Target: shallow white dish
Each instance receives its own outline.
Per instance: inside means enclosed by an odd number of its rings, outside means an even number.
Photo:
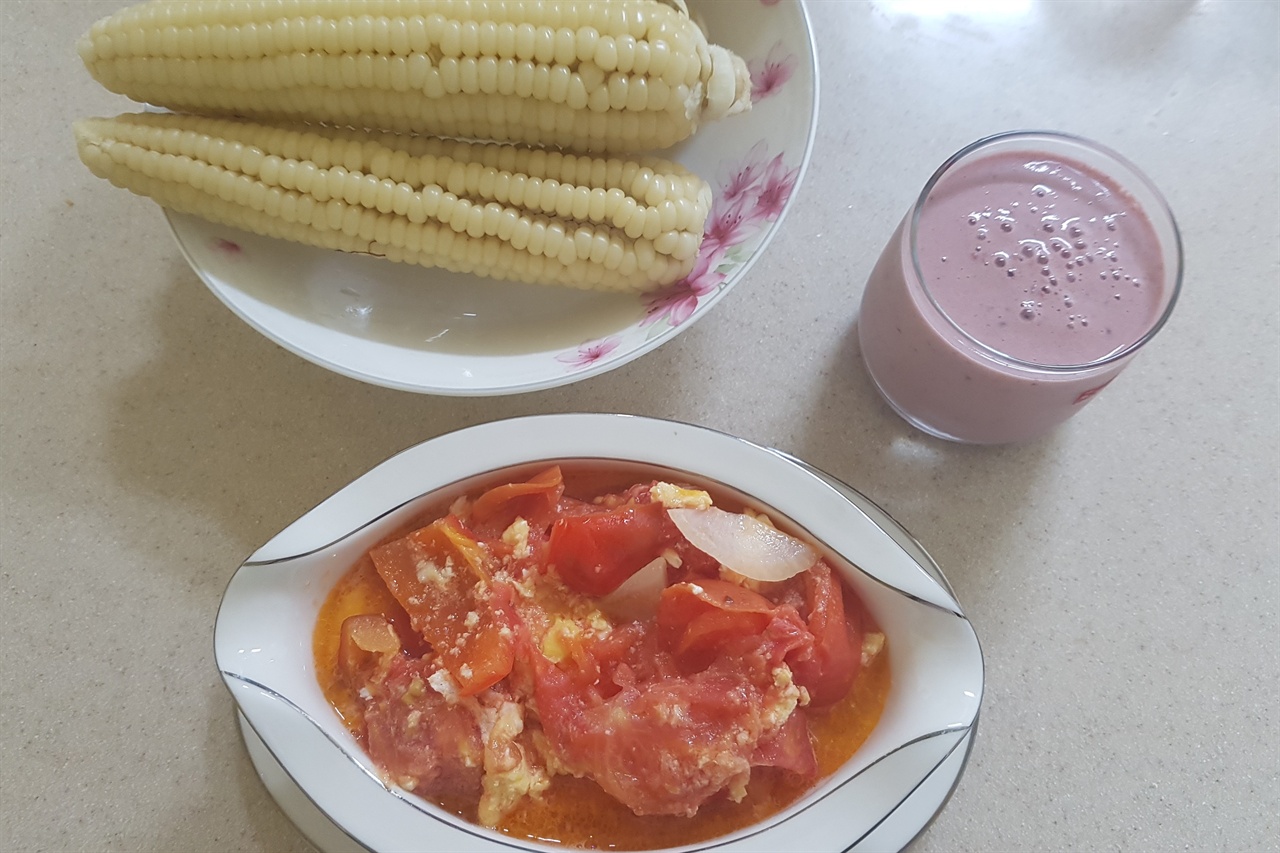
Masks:
[[[816,541],[864,600],[887,636],[893,683],[881,722],[852,760],[802,799],[765,823],[687,850],[716,848],[724,853],[901,849],[922,830],[942,806],[961,773],[973,737],[983,690],[983,662],[976,635],[937,567],[920,546],[876,506],[849,487],[783,454],[712,430],[680,423],[619,415],[574,414],[530,417],[485,424],[435,438],[387,460],[316,507],[253,554],[232,577],[218,615],[214,644],[218,666],[247,724],[246,738],[260,773],[283,808],[322,850],[350,849],[344,839],[376,851],[562,850],[518,841],[460,821],[408,793],[382,785],[371,763],[329,706],[316,681],[310,641],[317,612],[332,585],[371,545],[442,495],[457,495],[501,469],[530,472],[540,464],[569,459],[613,460],[675,471],[681,479],[740,494]]]
[[[690,0],[691,11],[705,26],[711,39],[747,59],[753,77],[754,103],[751,112],[707,124],[690,140],[666,153],[712,183],[719,203],[707,225],[717,236],[704,242],[705,272],[650,296],[583,293],[568,289],[506,283],[292,244],[231,229],[182,214],[167,213],[176,240],[192,268],[219,299],[250,326],[293,353],[343,375],[382,386],[430,394],[479,396],[528,392],[567,384],[617,368],[670,340],[708,312],[745,275],[776,232],[807,166],[817,121],[817,68],[807,16],[800,0],[745,0],[733,3]]]

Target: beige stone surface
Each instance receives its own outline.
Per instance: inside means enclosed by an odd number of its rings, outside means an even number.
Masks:
[[[468,424],[532,412],[619,411],[694,421],[793,453],[859,487],[914,531],[946,571],[983,640],[988,680],[980,733],[965,778],[915,850],[1275,850],[1280,833],[1278,650],[1280,348],[1280,4],[1245,1],[810,2],[820,61],[822,114],[811,168],[780,234],[746,281],[682,337],[622,368],[577,385],[522,396],[466,399],[421,396],[365,385],[308,363],[266,340],[221,306],[184,262],[157,207],[94,178],[77,162],[69,123],[128,108],[87,78],[73,48],[79,33],[121,4],[110,0],[5,0],[0,6],[0,559],[4,685],[0,697],[0,850],[286,851],[310,849],[254,775],[212,658],[212,625],[224,585],[243,558],[289,522],[375,463],[416,442]],[[1184,296],[1167,328],[1119,380],[1053,436],[1023,446],[981,448],[944,444],[912,430],[879,400],[861,366],[852,324],[870,265],[924,179],[947,154],[981,135],[1017,127],[1054,127],[1102,140],[1139,163],[1164,190],[1183,227],[1187,266]]]

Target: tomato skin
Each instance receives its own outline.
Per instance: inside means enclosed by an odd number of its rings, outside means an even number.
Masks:
[[[339,675],[353,692],[357,692],[389,664],[388,658],[399,653],[402,647],[399,637],[393,625],[379,614],[359,614],[348,617],[340,627],[337,667]]]
[[[771,621],[769,614],[763,613],[713,609],[698,615],[688,624],[674,650],[675,656],[683,661],[710,655],[727,646],[740,637],[758,635]]]
[[[535,529],[543,528],[551,522],[564,489],[562,473],[559,466],[552,466],[524,482],[504,484],[490,489],[477,498],[471,508],[471,520],[487,532],[499,535],[519,516],[524,518]]]
[[[742,613],[771,613],[775,608],[774,603],[759,593],[729,581],[717,579],[704,579],[672,585],[665,590],[663,595],[672,615],[694,614],[711,608]]]
[[[811,654],[797,655],[788,660],[796,683],[809,691],[811,707],[821,707],[835,703],[846,695],[857,675],[861,665],[862,625],[855,612],[846,616],[841,582],[825,562],[820,561],[805,573],[806,622],[815,639]]]
[[[548,560],[562,581],[574,591],[598,597],[609,594],[645,565],[660,555],[669,544],[665,524],[665,511],[661,505],[650,503],[625,505],[606,511],[560,518],[553,524],[549,544]]]

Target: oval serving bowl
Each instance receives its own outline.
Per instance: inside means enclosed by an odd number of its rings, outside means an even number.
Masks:
[[[333,584],[371,546],[429,506],[493,480],[496,474],[519,476],[551,462],[588,461],[667,476],[737,495],[815,543],[858,593],[886,634],[893,683],[880,723],[854,757],[794,804],[761,824],[690,848],[729,853],[900,849],[923,829],[945,802],[964,768],[983,693],[983,664],[977,637],[941,573],[922,547],[875,505],[848,486],[792,457],[707,428],[648,418],[598,413],[525,417],[475,426],[429,440],[390,458],[320,504],[255,552],[235,573],[224,596],[215,630],[216,663],[239,708],[250,754],[277,801],[314,843],[326,850],[365,848],[378,851],[564,850],[513,838],[469,824],[400,789],[383,785],[374,766],[325,699],[316,679],[311,640],[318,611]]]
[[[692,138],[663,153],[707,179],[717,196],[696,274],[651,295],[612,294],[484,280],[473,276],[314,248],[237,231],[184,214],[166,213],[180,251],[211,292],[244,322],[285,349],[333,372],[376,385],[434,395],[480,396],[529,392],[568,384],[618,368],[674,338],[706,314],[745,277],[778,230],[807,168],[817,125],[818,70],[808,18],[802,0],[743,0],[735,3],[689,0],[690,11],[712,39],[747,60],[753,83],[753,110],[704,125]]]

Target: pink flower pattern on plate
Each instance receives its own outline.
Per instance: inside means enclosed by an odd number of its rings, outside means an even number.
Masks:
[[[796,69],[798,62],[796,56],[786,51],[781,41],[775,43],[763,60],[752,60],[747,63],[752,83],[752,102],[756,103],[776,93],[790,80]]]
[[[664,319],[672,328],[681,325],[693,315],[702,299],[720,289],[728,278],[728,273],[744,259],[734,256],[734,250],[780,216],[792,194],[799,172],[798,168],[787,168],[782,153],[768,159],[766,144],[762,141],[750,150],[743,161],[723,168],[695,267],[685,278],[648,297],[642,326],[651,326]]]
[[[557,355],[556,360],[566,364],[573,369],[579,369],[591,366],[615,350],[621,343],[617,337],[612,336],[594,341],[590,341],[579,346],[576,351]]]
[[[718,204],[735,204],[746,195],[750,193],[757,182],[759,173],[764,165],[758,159],[766,148],[762,139],[748,152],[746,160],[736,169],[730,169],[728,177],[720,181],[715,199]]]
[[[788,168],[782,153],[769,159],[765,140],[760,140],[740,162],[723,164],[695,267],[685,278],[645,297],[645,314],[639,325],[653,327],[665,320],[669,328],[680,326],[693,316],[702,300],[722,288],[732,271],[747,258],[737,249],[781,215],[792,195],[800,168]],[[794,74],[799,60],[778,41],[764,58],[748,62],[752,85],[752,99],[757,102],[778,92]],[[612,353],[622,342],[617,336],[582,343],[575,351],[559,354],[556,359],[574,369],[589,367]],[[780,0],[759,0],[763,6],[775,6]]]
[[[790,198],[798,176],[799,168],[787,169],[780,153],[768,163],[756,201],[756,215],[768,222],[780,216]]]
[[[712,268],[712,262],[720,257],[719,253],[701,252],[693,271],[683,279],[650,296],[646,305],[646,317],[640,322],[643,327],[665,318],[674,327],[688,320],[695,310],[700,298],[718,289],[726,279],[726,274]]]

